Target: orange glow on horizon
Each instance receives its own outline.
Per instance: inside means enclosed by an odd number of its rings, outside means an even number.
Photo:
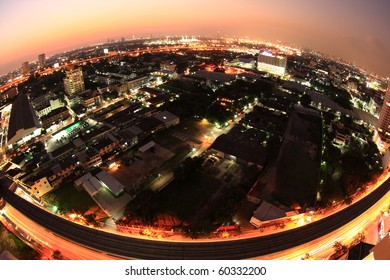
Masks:
[[[385,49],[390,49],[390,40],[384,38],[389,22],[387,14],[382,12],[390,9],[390,2],[373,7],[368,1],[356,0],[354,7],[361,7],[354,10],[346,3],[331,3],[319,1],[300,0],[296,3],[291,1],[271,2],[247,0],[226,2],[222,0],[208,1],[204,0],[190,1],[169,0],[165,1],[152,0],[137,2],[121,0],[112,0],[108,2],[87,0],[83,1],[70,0],[62,1],[38,0],[34,1],[6,1],[0,4],[0,32],[2,36],[2,52],[0,52],[0,73],[8,72],[11,67],[19,67],[24,60],[36,60],[39,53],[50,55],[81,46],[105,41],[109,38],[118,39],[122,37],[172,35],[214,35],[218,33],[271,41],[280,40],[309,47],[342,57],[349,61],[356,61],[366,67],[378,69],[383,72],[388,72],[387,65],[383,65],[383,60],[386,55]],[[370,17],[374,19],[375,24],[368,24],[360,19]],[[368,8],[375,9],[375,13],[367,14]],[[370,52],[370,56],[364,55]]]

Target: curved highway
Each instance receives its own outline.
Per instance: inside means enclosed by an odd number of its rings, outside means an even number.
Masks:
[[[345,209],[311,224],[290,230],[269,235],[237,240],[180,242],[149,240],[119,235],[86,227],[69,221],[48,212],[28,202],[11,191],[6,187],[11,183],[2,181],[0,189],[0,197],[27,217],[56,234],[74,243],[115,256],[134,259],[244,259],[253,258],[285,250],[312,241],[341,227],[365,212],[390,190],[390,178],[379,187],[364,198],[353,204]],[[4,178],[1,180],[10,180]]]

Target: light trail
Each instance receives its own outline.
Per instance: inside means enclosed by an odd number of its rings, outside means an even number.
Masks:
[[[64,259],[93,260],[103,260],[118,259],[118,258],[104,253],[89,249],[83,246],[74,243],[54,234],[36,223],[32,221],[11,206],[7,204],[3,210],[4,215],[8,217],[12,222],[16,224],[18,231],[22,230],[30,236],[32,240],[36,241],[42,248],[38,246],[34,247],[37,251],[46,253],[45,257],[50,259],[52,254],[55,250],[59,250]],[[4,217],[0,216],[3,221],[4,224],[6,224]]]
[[[333,247],[336,241],[340,242],[345,245],[348,245],[355,241],[356,237],[359,233],[367,232],[367,229],[373,226],[377,226],[378,218],[381,216],[381,212],[383,208],[389,205],[390,201],[390,192],[389,192],[384,196],[374,205],[361,215],[344,226],[335,231],[308,243],[273,254],[260,257],[260,259],[302,259],[307,253],[315,259],[328,259],[335,251]],[[374,237],[370,236],[375,240],[376,238],[376,243],[379,242],[378,236]]]

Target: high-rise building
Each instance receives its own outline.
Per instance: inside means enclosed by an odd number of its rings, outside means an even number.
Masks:
[[[20,74],[23,75],[28,75],[30,71],[30,66],[28,61],[27,61],[23,63],[20,69]]]
[[[390,86],[389,86],[385,95],[385,97],[381,110],[378,122],[376,127],[381,140],[389,144],[390,144]]]
[[[39,68],[44,68],[46,64],[46,57],[44,53],[40,54],[39,53],[38,60]]]
[[[283,76],[285,75],[287,63],[287,57],[278,55],[276,56],[270,53],[266,52],[261,52],[263,53],[259,53],[258,59],[257,70],[267,72],[274,75]]]
[[[77,68],[73,70],[66,71],[66,76],[63,81],[64,81],[64,85],[65,91],[67,95],[73,95],[80,92],[85,90],[83,75],[81,68]]]

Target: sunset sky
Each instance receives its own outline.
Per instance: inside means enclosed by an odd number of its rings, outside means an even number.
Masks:
[[[273,41],[278,40],[291,44],[313,48],[358,64],[382,76],[390,76],[389,56],[390,52],[390,1],[386,0],[276,0],[272,1],[254,0],[229,1],[223,0],[198,0],[194,1],[174,0],[147,0],[139,1],[117,0],[0,0],[0,32],[1,40],[0,65],[0,74],[4,74],[20,66],[22,62],[36,60],[39,53],[44,53],[48,56],[76,47],[105,41],[109,38],[118,39],[125,37],[148,35],[212,35],[218,32],[229,35],[248,36],[249,38]]]

